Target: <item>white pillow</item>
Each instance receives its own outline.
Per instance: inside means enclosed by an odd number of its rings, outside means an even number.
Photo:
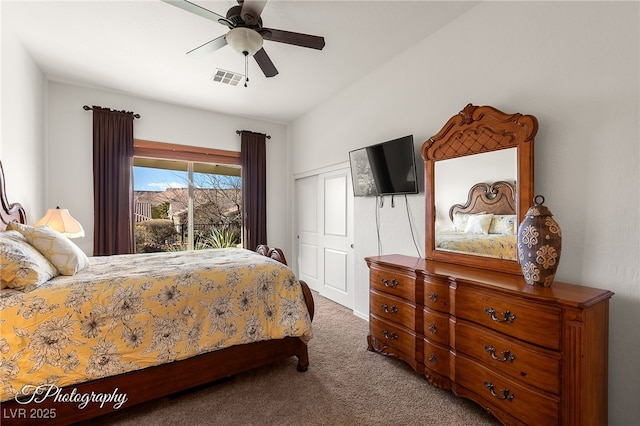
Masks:
[[[467,224],[464,232],[472,234],[488,234],[489,228],[494,214],[478,214],[469,216]]]
[[[7,229],[12,229],[21,233],[31,245],[37,249],[50,263],[54,265],[60,274],[70,276],[87,267],[89,263],[89,260],[85,253],[68,238],[61,233],[46,226],[35,227],[14,222],[7,226]]]
[[[464,213],[458,212],[454,213],[452,230],[458,232],[465,232],[466,227],[468,223],[469,217],[479,214],[486,214],[486,211],[474,213]]]

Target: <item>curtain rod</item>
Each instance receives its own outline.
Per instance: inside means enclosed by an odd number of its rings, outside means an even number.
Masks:
[[[247,131],[245,132],[255,133],[255,132],[244,130],[236,130],[236,134],[240,135],[241,133]],[[266,137],[266,139],[271,139],[271,136],[269,135],[265,135]]]
[[[139,119],[142,117],[138,114],[129,111],[121,110],[123,111],[118,111],[107,108],[99,107],[100,108],[107,110],[116,112],[129,113],[133,114],[133,117]],[[86,105],[84,105],[83,108],[86,111],[93,110],[93,108]]]

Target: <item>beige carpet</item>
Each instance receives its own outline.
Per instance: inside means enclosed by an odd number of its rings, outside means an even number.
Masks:
[[[499,425],[497,421],[483,411],[481,407],[467,400],[455,397],[451,392],[436,389],[404,363],[366,350],[367,322],[353,315],[351,311],[314,293],[316,304],[316,315],[314,321],[314,337],[309,344],[310,367],[306,373],[297,373],[295,358],[237,376],[227,381],[196,390],[127,409],[86,423],[94,425],[297,425]]]

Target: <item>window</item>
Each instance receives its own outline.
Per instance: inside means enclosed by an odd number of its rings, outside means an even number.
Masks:
[[[136,252],[170,251],[235,246],[241,244],[242,215],[241,210],[242,202],[240,152],[218,150],[146,141],[135,140],[133,167]]]

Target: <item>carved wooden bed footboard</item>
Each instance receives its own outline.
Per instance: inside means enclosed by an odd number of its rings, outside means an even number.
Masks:
[[[67,425],[113,412],[238,374],[294,356],[298,357],[298,371],[306,371],[309,364],[307,345],[298,338],[288,337],[283,339],[262,341],[223,349],[191,358],[63,388],[60,389],[58,401],[52,394],[25,405],[19,404],[13,400],[1,402],[3,423],[9,421],[11,425],[43,424],[50,425]],[[83,400],[94,396],[93,400],[84,405]],[[108,401],[101,406],[101,399]]]

